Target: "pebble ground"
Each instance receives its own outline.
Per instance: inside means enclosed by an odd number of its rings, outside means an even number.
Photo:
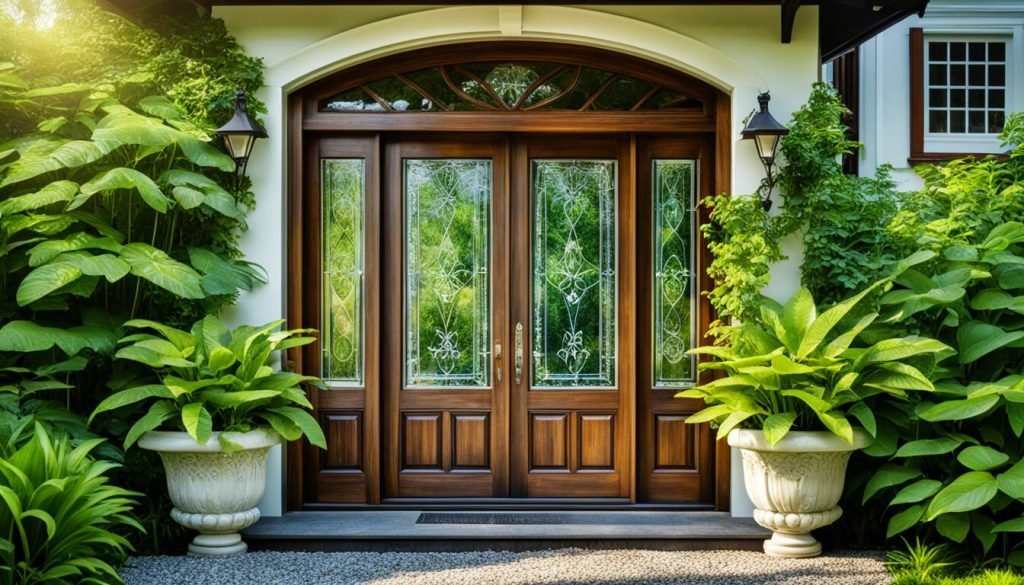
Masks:
[[[533,552],[377,553],[370,552],[310,553],[257,552],[227,559],[203,559],[187,557],[133,557],[122,573],[128,585],[445,585],[487,585],[568,584],[607,585],[620,584],[661,585],[888,585],[890,580],[879,555],[867,553],[837,553],[813,559],[786,560],[770,558],[760,553],[740,551],[706,551],[598,550],[562,549]]]

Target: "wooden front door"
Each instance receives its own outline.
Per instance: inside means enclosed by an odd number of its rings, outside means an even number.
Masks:
[[[324,378],[327,389],[310,389],[310,398],[329,442],[327,451],[297,444],[289,447],[289,506],[504,505],[664,506],[726,509],[728,450],[717,449],[709,428],[685,423],[703,405],[673,396],[697,382],[696,361],[685,352],[703,339],[713,315],[702,293],[712,287],[705,273],[710,258],[699,228],[709,220],[700,199],[729,189],[729,97],[697,80],[642,60],[568,45],[504,42],[398,55],[353,68],[298,92],[290,99],[289,324],[321,329],[320,341],[290,354],[295,370]]]
[[[387,343],[383,381],[386,389],[385,498],[628,498],[631,442],[630,401],[633,366],[632,338],[632,189],[626,137],[519,137],[486,135],[443,139],[394,139],[385,147],[385,255],[383,316]]]

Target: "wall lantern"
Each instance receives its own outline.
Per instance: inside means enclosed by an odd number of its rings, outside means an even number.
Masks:
[[[768,92],[759,94],[758,99],[760,110],[751,116],[742,132],[743,139],[753,139],[759,156],[765,168],[766,175],[758,190],[765,212],[770,211],[772,204],[770,196],[775,184],[774,168],[778,145],[782,137],[789,133],[789,129],[778,122],[768,111],[770,96]]]
[[[217,133],[223,140],[228,153],[236,161],[236,171],[238,179],[244,176],[247,163],[257,138],[266,138],[267,134],[264,128],[255,120],[251,118],[247,110],[247,93],[243,90],[236,90],[235,114],[226,124],[217,129]]]

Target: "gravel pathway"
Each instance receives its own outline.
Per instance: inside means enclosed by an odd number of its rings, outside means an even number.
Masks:
[[[791,560],[774,559],[757,552],[725,551],[682,552],[643,550],[598,550],[562,549],[536,552],[377,553],[365,552],[331,553],[300,553],[258,552],[228,559],[201,559],[186,557],[134,557],[122,573],[128,585],[350,585],[358,584],[391,585],[433,584],[442,585],[615,584],[660,585],[886,585],[891,582],[878,554],[839,553],[813,559]]]

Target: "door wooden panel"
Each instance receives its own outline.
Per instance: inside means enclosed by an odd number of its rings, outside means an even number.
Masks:
[[[614,456],[616,447],[615,430],[615,415],[610,413],[577,413],[577,452],[578,470],[595,471],[614,471]]]
[[[512,196],[512,332],[521,328],[522,372],[512,387],[511,432],[512,493],[513,497],[574,498],[630,498],[632,467],[633,319],[631,293],[633,286],[633,183],[628,137],[560,137],[524,137],[513,143],[510,181]],[[613,306],[590,304],[600,317],[587,313],[572,314],[574,304],[587,294],[596,295]],[[609,203],[607,195],[571,195],[589,189],[613,189]],[[545,165],[555,165],[552,172],[565,173],[543,184]],[[539,250],[538,238],[558,243],[559,249]],[[561,237],[542,235],[551,225],[565,231]],[[598,178],[577,181],[578,173],[606,173]],[[541,330],[553,322],[562,326],[554,335]],[[606,354],[612,352],[611,361],[593,361],[594,353]],[[562,296],[549,304],[540,295],[553,294]],[[537,317],[544,310],[555,317]],[[567,310],[564,319],[554,312]],[[590,248],[600,242],[601,251]],[[587,347],[587,334],[594,343]],[[604,216],[612,225],[601,223]]]
[[[328,447],[325,454],[324,469],[362,471],[362,413],[328,413],[321,412],[321,418],[324,429]]]
[[[486,413],[452,413],[452,467],[464,469],[488,469],[490,465],[490,415]]]
[[[704,275],[709,259],[701,232],[694,227],[707,222],[707,208],[698,202],[712,193],[712,140],[689,137],[642,137],[637,143],[637,209],[645,210],[637,216],[637,299],[638,347],[636,372],[638,420],[637,437],[637,496],[642,501],[656,503],[698,504],[715,502],[714,490],[716,469],[714,437],[707,425],[694,426],[686,424],[686,417],[702,409],[703,401],[674,398],[675,394],[688,385],[683,381],[671,381],[674,376],[663,372],[661,384],[655,381],[656,360],[659,356],[655,347],[657,312],[654,303],[654,288],[660,276],[654,266],[655,231],[665,227],[656,225],[654,172],[656,161],[693,161],[693,198],[688,207],[694,223],[692,256],[695,263],[690,277],[693,294],[692,323],[696,337],[687,341],[687,345],[712,342],[700,337],[707,329],[712,312],[705,296],[699,294],[712,288]]]
[[[504,361],[498,355],[498,346],[507,346],[507,213],[505,147],[503,137],[480,135],[469,138],[393,138],[385,144],[383,313],[386,344],[382,371],[385,391],[384,499],[505,497],[507,493],[507,380]]]

